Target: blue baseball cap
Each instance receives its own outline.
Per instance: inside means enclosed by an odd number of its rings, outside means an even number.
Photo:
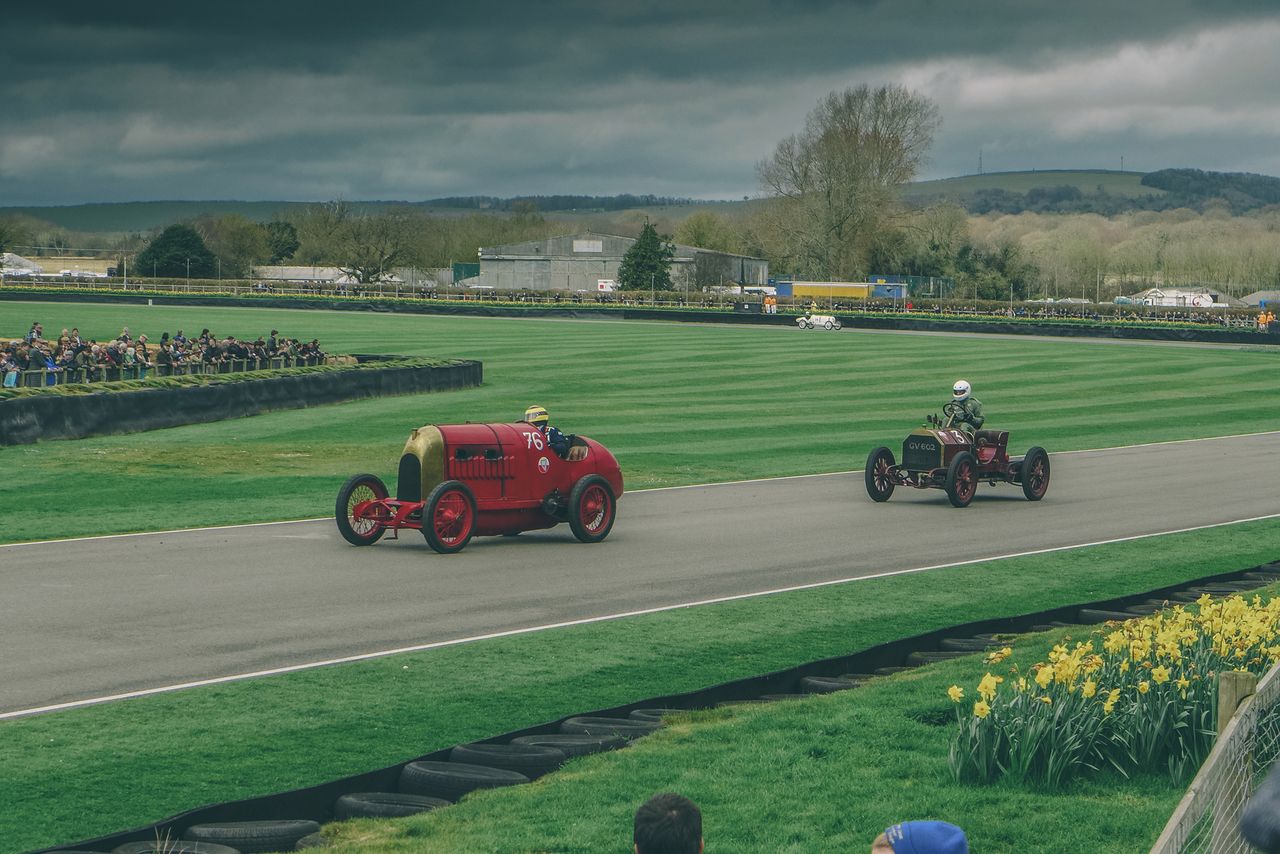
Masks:
[[[966,837],[962,829],[952,824],[939,821],[911,821],[891,826],[885,830],[885,834],[895,854],[968,854],[969,850]]]

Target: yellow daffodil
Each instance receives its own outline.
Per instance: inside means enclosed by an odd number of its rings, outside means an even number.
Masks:
[[[1004,681],[1002,677],[994,676],[988,672],[980,682],[977,689],[982,698],[989,702],[995,697],[997,690],[997,686]]]
[[[1043,696],[1038,699],[1042,702],[1047,705],[1052,705],[1052,699],[1048,696]]]
[[[1097,688],[1096,683],[1091,679],[1084,681],[1082,688],[1082,696],[1085,698],[1091,698],[1095,695]]]
[[[1145,694],[1149,692],[1150,686],[1148,680],[1143,680],[1138,683],[1137,689],[1140,694]]]
[[[1170,672],[1167,667],[1162,666],[1154,667],[1151,673],[1152,680],[1157,684],[1162,684],[1166,682],[1170,679]]]
[[[1054,672],[1052,667],[1045,665],[1040,668],[1036,673],[1034,678],[1037,685],[1042,688],[1047,688],[1053,680]]]
[[[953,702],[958,703],[963,699],[964,693],[963,689],[956,685],[951,685],[947,691],[948,695]]]
[[[986,719],[990,713],[991,709],[987,702],[980,700],[973,705],[973,714],[980,719]]]

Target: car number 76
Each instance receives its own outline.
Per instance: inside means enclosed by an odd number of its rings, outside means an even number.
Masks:
[[[527,431],[521,431],[526,439],[528,448],[533,448],[541,451],[544,447],[544,442],[541,433],[536,431],[531,432]]]

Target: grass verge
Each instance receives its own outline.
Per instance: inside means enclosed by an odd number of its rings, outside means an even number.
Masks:
[[[558,427],[601,440],[619,458],[630,489],[860,468],[871,447],[896,443],[927,414],[939,410],[957,376],[971,380],[993,427],[1010,430],[1014,452],[1036,444],[1057,451],[1270,430],[1280,421],[1280,401],[1270,377],[1278,354],[1256,350],[1077,340],[1027,340],[865,332],[809,333],[786,327],[751,327],[584,320],[414,316],[266,309],[4,302],[5,316],[43,320],[46,329],[76,326],[88,337],[113,338],[124,324],[157,340],[162,331],[211,329],[216,333],[252,338],[275,329],[294,337],[318,338],[332,352],[385,352],[421,357],[481,359],[486,383],[478,389],[354,402],[136,434],[0,449],[0,460],[14,483],[38,484],[43,505],[60,508],[55,528],[43,514],[15,514],[5,522],[0,540],[10,541],[327,516],[338,487],[351,473],[368,470],[391,481],[407,431],[424,423],[515,420],[531,402],[548,406]],[[135,497],[127,510],[103,505],[102,492]],[[206,478],[192,489],[193,459]],[[89,468],[91,480],[66,475]]]
[[[632,618],[122,702],[0,723],[4,812],[0,812],[0,851],[11,852],[72,841],[148,822],[194,806],[308,785],[404,760],[436,749],[580,712],[754,675],[954,624],[1138,592],[1274,560],[1280,521],[1266,521],[985,563]],[[717,850],[831,850],[830,835],[863,846],[887,823],[919,812],[925,794],[938,785],[932,736],[905,735],[914,724],[894,712],[882,733],[871,725],[888,708],[940,706],[933,688],[923,685],[911,701],[892,699],[917,676],[886,681],[884,703],[848,708],[825,734],[809,732],[797,743],[836,752],[831,763],[763,748],[740,768],[712,757],[739,728],[750,742],[754,717],[726,717],[698,760],[676,767],[661,759],[620,789],[581,791],[538,819],[558,841],[553,845],[511,837],[510,847],[437,845],[418,834],[388,850],[626,850],[619,818],[655,789],[680,788],[696,798],[700,762],[724,781],[703,799],[721,835]],[[1127,811],[1145,828],[1177,795],[1158,781],[1139,782],[1116,789],[1082,788],[1069,821],[1037,812],[1049,830],[1072,827],[1088,813],[1098,830],[1129,833]],[[1025,800],[997,787],[947,795],[929,808],[963,810],[965,825],[984,829],[982,850],[1042,850],[1001,843],[1007,833],[1026,843],[1037,823],[1019,821]],[[829,797],[819,805],[790,794],[818,767],[832,768]],[[880,776],[858,777],[846,766],[853,755]],[[1045,837],[1072,847],[1079,835]],[[752,847],[752,833],[778,847]],[[837,710],[819,704],[815,722]],[[1055,850],[1122,850],[1106,845]],[[853,818],[851,804],[875,805]],[[454,815],[479,816],[479,804]],[[538,786],[525,790],[535,799],[545,790]]]
[[[876,834],[893,823],[914,819],[947,820],[964,826],[972,849],[986,854],[1043,851],[1058,853],[1147,850],[1181,796],[1183,790],[1156,774],[1125,779],[1113,774],[1077,782],[1062,792],[1045,793],[1014,785],[964,786],[951,781],[946,758],[955,717],[945,689],[955,683],[970,685],[987,669],[977,655],[870,682],[860,689],[798,701],[716,709],[677,717],[663,730],[620,752],[584,758],[534,785],[483,793],[447,810],[397,821],[347,823],[330,826],[334,854],[424,854],[428,852],[627,852],[633,809],[654,793],[675,790],[693,799],[702,809],[707,850],[773,854],[825,851],[867,852]],[[1033,661],[1064,635],[1084,636],[1087,627],[1015,639],[1019,655]]]

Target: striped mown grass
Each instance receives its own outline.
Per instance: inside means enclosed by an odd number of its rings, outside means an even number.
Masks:
[[[5,541],[325,516],[342,481],[356,471],[371,471],[390,480],[408,429],[426,423],[515,420],[531,402],[545,405],[560,428],[598,438],[617,455],[630,489],[860,468],[870,447],[896,442],[927,413],[939,410],[955,378],[965,376],[985,405],[990,425],[1010,430],[1015,451],[1036,444],[1057,451],[1268,430],[1280,422],[1280,400],[1270,376],[1277,355],[1257,348],[858,332],[804,332],[794,329],[672,323],[388,315],[318,311],[4,302],[0,326],[13,329],[39,317],[47,330],[76,325],[86,337],[111,338],[125,325],[156,340],[162,331],[215,332],[253,338],[276,328],[288,336],[319,337],[326,350],[483,360],[486,383],[480,389],[357,402],[138,434],[0,449],[11,482],[35,484],[54,515],[13,514],[0,533]],[[102,493],[129,497],[128,501],[103,502]]]

